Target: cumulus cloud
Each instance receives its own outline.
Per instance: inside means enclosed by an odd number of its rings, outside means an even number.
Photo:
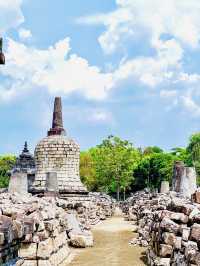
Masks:
[[[173,98],[171,102],[172,107],[179,104],[195,115],[199,113],[199,98],[195,99],[191,88],[191,84],[196,92],[199,88],[200,74],[196,73],[187,73],[184,68],[184,64],[185,56],[191,51],[195,52],[199,48],[200,40],[200,0],[170,0],[166,1],[154,0],[116,0],[116,9],[112,12],[93,15],[79,18],[77,22],[89,25],[104,25],[105,29],[100,35],[98,40],[103,50],[106,54],[114,53],[123,47],[125,43],[133,43],[139,39],[148,46],[149,51],[155,51],[149,55],[137,57],[137,53],[134,57],[127,56],[126,58],[113,73],[113,78],[115,85],[124,80],[130,80],[141,83],[148,87],[156,88],[161,97],[169,100]]]
[[[120,62],[118,66],[102,71],[100,67],[92,65],[84,58],[72,52],[69,38],[59,41],[52,46],[43,50],[23,44],[12,39],[8,39],[8,45],[6,53],[6,64],[0,71],[3,76],[0,89],[0,100],[8,101],[16,97],[22,93],[27,93],[31,90],[41,89],[45,89],[51,94],[68,95],[74,93],[80,94],[88,99],[97,100],[102,100],[106,98],[111,90],[120,86],[123,82],[128,80],[137,85],[138,82],[143,85],[152,88],[156,88],[158,94],[162,98],[169,99],[174,97],[174,102],[182,104],[186,109],[194,102],[191,112],[198,113],[198,109],[193,106],[198,104],[198,99],[194,101],[192,93],[188,96],[186,90],[190,90],[191,86],[198,88],[200,77],[199,73],[188,73],[184,69],[184,58],[187,53],[188,49],[195,49],[199,46],[200,32],[200,2],[197,0],[170,0],[166,2],[158,0],[116,0],[117,7],[115,11],[103,14],[98,14],[87,17],[79,18],[78,22],[84,23],[89,25],[94,24],[104,24],[105,30],[98,38],[99,42],[105,53],[109,54],[117,51],[128,39],[132,42],[139,38],[153,49],[153,53],[145,56],[129,56],[127,52],[125,59]],[[22,0],[0,0],[0,6],[1,10],[0,19],[0,29],[3,32],[9,28],[17,27],[25,20],[21,10]],[[91,117],[91,119],[102,121],[109,120],[109,114],[98,110]],[[28,29],[20,28],[18,32],[19,36],[22,41],[29,39],[32,35]],[[175,86],[184,88],[174,89]]]
[[[192,97],[191,95],[184,95],[181,97],[183,104],[189,113],[191,113],[193,116],[200,117],[200,105],[196,102],[195,101]]]
[[[24,22],[24,17],[22,12],[21,7],[23,1],[21,0],[0,0],[0,11],[1,9],[0,16],[0,34],[1,34],[5,33],[8,29],[12,28],[16,28],[18,26],[23,22]]]
[[[66,37],[66,39],[59,41],[53,46],[45,50],[41,50],[24,45],[11,39],[8,40],[8,47],[6,53],[6,66],[0,69],[1,73],[5,78],[4,85],[4,89],[0,90],[1,98],[6,99],[13,97],[17,93],[21,93],[21,87],[27,87],[27,90],[43,87],[47,89],[49,93],[56,94],[67,95],[74,92],[79,93],[89,99],[99,100],[105,98],[110,90],[113,86],[112,75],[109,73],[103,73],[98,67],[90,65],[87,60],[75,54],[70,53],[70,39]],[[7,80],[12,80],[12,86]]]
[[[115,11],[105,14],[98,14],[87,17],[79,18],[78,22],[89,24],[101,24],[105,25],[106,29],[99,38],[99,42],[106,53],[114,52],[123,40],[128,35],[133,38],[142,32],[150,34],[150,41],[153,47],[162,36],[164,34],[171,36],[182,43],[194,48],[195,48],[199,45],[200,35],[200,19],[199,15],[200,9],[200,2],[197,0],[170,0],[166,1],[154,0],[116,0],[117,8]]]
[[[160,41],[157,45],[159,46],[159,50],[158,54],[154,57],[138,57],[133,59],[129,59],[121,64],[117,70],[115,71],[114,76],[115,80],[119,81],[121,80],[133,78],[151,87],[154,87],[163,82],[168,81],[173,79],[173,74],[175,69],[179,69],[181,65],[181,60],[183,55],[183,51],[180,45],[174,40],[169,40],[165,42]]]

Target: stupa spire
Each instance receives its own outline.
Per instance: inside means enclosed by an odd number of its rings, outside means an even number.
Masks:
[[[61,97],[55,97],[54,104],[53,118],[52,123],[52,127],[48,132],[48,136],[55,135],[65,135],[65,131],[63,126],[62,111],[62,104]]]
[[[23,153],[28,152],[29,152],[28,147],[27,141],[25,141],[23,152]]]

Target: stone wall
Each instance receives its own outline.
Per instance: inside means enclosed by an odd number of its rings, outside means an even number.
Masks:
[[[93,244],[93,238],[91,232],[83,227],[78,219],[77,213],[66,200],[51,198],[39,198],[29,195],[24,196],[17,194],[2,193],[0,196],[1,213],[0,218],[0,265],[14,259],[18,259],[17,265],[29,266],[34,265],[40,266],[45,265],[54,266],[59,265],[66,260],[67,260],[70,252],[69,246],[81,247],[92,246]]]
[[[171,192],[168,194],[155,194],[140,192],[131,197],[123,206],[123,210],[125,214],[125,219],[132,220],[135,224],[133,227],[136,232],[138,232],[138,237],[133,239],[130,243],[136,245],[148,246],[147,255],[148,261],[148,265],[166,266],[175,265],[185,266],[200,265],[200,194],[198,191],[193,197],[196,202],[190,200],[182,197],[182,194]]]
[[[16,193],[12,194],[3,192],[0,196],[0,265],[16,260],[16,265],[31,266],[50,266],[65,265],[68,260],[71,246],[81,248],[93,246],[93,237],[90,230],[92,225],[112,215],[114,206],[114,202],[107,195],[96,193],[89,196],[90,201],[80,202],[52,197],[45,197],[41,198],[27,194],[23,195]]]

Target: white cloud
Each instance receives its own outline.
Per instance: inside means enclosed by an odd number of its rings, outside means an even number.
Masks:
[[[141,36],[141,33],[150,35],[150,41],[153,47],[157,41],[161,39],[162,34],[167,34],[182,43],[194,48],[198,47],[200,38],[200,19],[199,15],[200,11],[200,4],[199,0],[170,0],[166,1],[154,0],[116,0],[117,8],[115,11],[105,14],[98,14],[87,17],[80,18],[78,21],[82,23],[91,24],[103,24],[106,28],[105,32],[103,32],[99,38],[99,42],[106,53],[114,52],[123,40],[128,35],[134,39],[137,35]]]
[[[19,36],[20,39],[23,40],[30,39],[32,36],[32,34],[30,30],[24,28],[20,28],[18,32]]]
[[[22,13],[21,6],[23,1],[21,0],[0,0],[0,34],[1,34],[5,33],[8,29],[12,28],[16,28],[18,26],[23,22],[24,22],[24,17]]]
[[[185,55],[192,50],[200,47],[200,0],[170,0],[166,1],[154,0],[116,0],[117,9],[109,13],[97,14],[79,18],[78,23],[84,23],[88,25],[104,25],[105,29],[98,38],[100,44],[104,52],[108,54],[116,52],[123,47],[123,52],[125,43],[133,43],[137,40],[141,41],[141,45],[145,44],[152,53],[148,56],[135,56],[131,58],[126,55],[126,58],[113,73],[113,80],[116,87],[120,82],[128,80],[134,83],[139,82],[148,87],[155,88],[160,96],[170,102],[172,108],[178,104],[194,115],[199,114],[199,105],[198,107],[199,98],[193,94],[195,89],[196,93],[199,89],[200,74],[196,73],[188,73],[184,70],[184,66]],[[190,87],[193,86],[194,90]]]
[[[110,90],[113,86],[112,77],[111,73],[103,73],[97,66],[90,66],[87,60],[75,54],[70,54],[70,42],[69,38],[67,38],[58,42],[53,46],[45,50],[41,50],[29,47],[23,44],[10,39],[8,41],[8,48],[6,54],[6,65],[0,69],[6,80],[4,83],[4,89],[0,91],[1,98],[6,99],[13,96],[13,95],[21,93],[21,87],[25,87],[29,90],[36,88],[45,88],[52,94],[63,94],[67,95],[74,92],[77,92],[81,94],[86,98],[98,100],[105,98]],[[12,80],[12,87],[8,81],[8,80]]]
[[[103,72],[96,66],[90,66],[87,60],[75,54],[71,54],[70,40],[67,38],[58,42],[53,46],[45,50],[41,50],[24,45],[11,39],[8,40],[8,47],[6,53],[6,65],[0,69],[6,80],[3,85],[4,89],[0,89],[0,99],[8,100],[23,92],[22,88],[27,88],[27,92],[36,88],[46,88],[50,94],[56,94],[67,95],[71,93],[79,93],[89,99],[101,100],[108,96],[111,89],[118,87],[121,82],[132,79],[136,82],[140,82],[150,87],[154,87],[163,82],[170,81],[173,77],[172,69],[180,67],[180,63],[183,53],[181,48],[175,40],[171,40],[159,43],[160,51],[156,57],[141,57],[127,60],[123,60],[117,69],[110,72]]]
[[[163,82],[173,79],[173,73],[175,69],[179,69],[181,64],[181,60],[183,55],[183,51],[179,44],[174,40],[170,40],[165,42],[160,41],[157,45],[159,49],[157,56],[153,57],[140,57],[128,60],[122,63],[119,67],[114,74],[114,79],[117,81],[133,78],[140,81],[140,82],[151,87],[154,87]]]
[[[78,93],[89,99],[97,100],[101,100],[108,96],[111,89],[116,88],[123,82],[128,80],[137,85],[137,82],[151,88],[156,88],[161,97],[166,99],[175,98],[173,102],[181,104],[186,108],[194,102],[191,112],[197,113],[197,108],[194,107],[198,100],[194,101],[192,93],[189,97],[184,91],[191,84],[197,87],[200,79],[200,75],[196,73],[187,74],[184,70],[183,63],[185,54],[189,46],[192,49],[199,47],[200,31],[200,4],[199,0],[170,0],[166,1],[154,0],[116,0],[117,6],[116,10],[107,14],[99,14],[79,19],[79,23],[94,24],[104,24],[105,30],[99,37],[99,41],[103,49],[107,53],[113,53],[124,44],[124,41],[130,39],[131,42],[139,38],[154,48],[154,53],[148,56],[136,56],[131,58],[126,55],[126,59],[121,60],[119,66],[110,68],[103,72],[98,66],[90,65],[87,60],[71,52],[70,42],[69,38],[59,41],[53,46],[43,50],[28,46],[10,39],[8,41],[8,46],[6,54],[6,64],[0,71],[3,76],[3,81],[0,88],[0,100],[6,101],[14,99],[19,95],[28,93],[32,90],[41,89],[45,89],[51,94],[68,95],[72,93]],[[0,0],[0,6],[1,10],[0,19],[0,31],[4,32],[10,28],[18,27],[24,20],[24,18],[21,10],[22,0]],[[97,110],[91,115],[91,119],[98,121],[109,121],[109,114],[101,110]],[[19,32],[19,37],[23,40],[30,38],[32,34],[29,30],[20,27]],[[183,85],[183,89],[173,89],[177,86]],[[168,38],[164,40],[163,35]],[[170,90],[166,89],[170,86]]]
[[[183,104],[188,111],[190,113],[194,116],[195,116],[199,117],[200,115],[200,105],[198,105],[198,103],[194,101],[194,100],[191,95],[185,95],[181,97]]]

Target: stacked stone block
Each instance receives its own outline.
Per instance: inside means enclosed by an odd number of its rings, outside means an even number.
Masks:
[[[35,180],[32,187],[32,192],[40,192],[48,190],[47,185],[46,179],[47,173],[52,172],[56,172],[57,176],[58,188],[60,193],[74,193],[87,192],[86,188],[83,185],[80,180],[79,173],[79,158],[80,150],[78,145],[71,139],[65,136],[54,135],[47,137],[40,141],[36,147],[35,152],[36,173]]]
[[[174,192],[170,192],[168,195],[164,194],[139,192],[141,193],[137,193],[126,202],[123,207],[126,219],[134,221],[135,225],[133,226],[134,230],[138,232],[138,237],[133,239],[130,243],[136,245],[149,246],[147,251],[148,265],[155,266],[176,266],[174,265],[189,266],[200,265],[200,205],[198,202],[198,198],[199,192],[196,192],[193,196],[193,202],[190,199],[184,198],[182,194]]]
[[[0,198],[0,265],[16,260],[16,265],[31,266],[29,265],[40,266],[57,266],[68,261],[70,250],[69,246],[82,247],[93,246],[93,238],[91,232],[83,227],[78,218],[77,212],[74,208],[70,208],[70,204],[65,200],[51,197],[39,198],[28,194],[23,196],[19,194],[1,193]]]

